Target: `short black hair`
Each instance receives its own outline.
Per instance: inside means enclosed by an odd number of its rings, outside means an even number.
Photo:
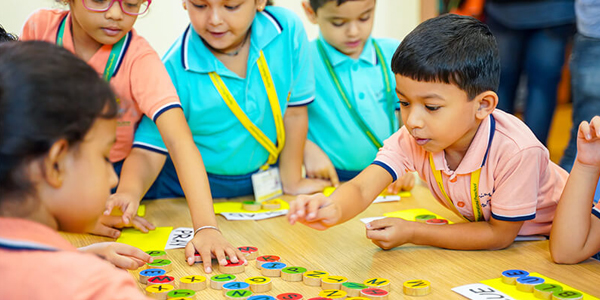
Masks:
[[[6,30],[0,24],[0,44],[1,42],[12,41],[17,41],[18,39],[16,35],[6,32]]]
[[[467,93],[470,101],[484,91],[497,91],[500,78],[500,62],[496,40],[487,25],[472,17],[452,14],[446,14],[427,20],[419,25],[401,42],[392,59],[392,71],[396,74],[419,81],[432,82],[441,82],[455,85]]]
[[[325,5],[326,3],[331,1],[335,1],[337,6],[339,6],[344,3],[353,0],[310,0],[309,2],[311,7],[315,13],[316,13],[318,9]]]
[[[77,146],[83,139],[97,118],[112,119],[118,115],[118,109],[115,97],[108,83],[101,79],[97,72],[85,62],[64,48],[45,42],[36,41],[0,43],[0,196],[0,202],[7,194],[17,199],[33,192],[33,186],[29,177],[24,169],[27,163],[45,156],[53,144],[60,139],[66,140],[70,146]]]

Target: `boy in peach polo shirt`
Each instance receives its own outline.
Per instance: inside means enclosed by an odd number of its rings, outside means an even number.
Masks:
[[[511,115],[496,109],[498,98],[495,92],[498,86],[500,71],[497,44],[487,26],[474,18],[455,15],[444,15],[423,22],[404,39],[392,59],[392,69],[395,74],[397,94],[400,100],[402,116],[405,126],[385,141],[374,162],[354,179],[340,187],[329,198],[321,194],[300,197],[290,205],[288,216],[290,223],[300,222],[310,227],[322,230],[351,219],[362,211],[376,198],[380,191],[408,171],[416,171],[427,184],[435,198],[469,222],[441,226],[435,226],[393,218],[380,219],[367,224],[367,237],[385,250],[407,243],[462,250],[499,249],[510,246],[517,235],[549,234],[556,206],[568,175],[565,171],[549,160],[549,153],[522,121]]]

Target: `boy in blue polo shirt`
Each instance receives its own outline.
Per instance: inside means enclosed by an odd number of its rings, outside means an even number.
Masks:
[[[400,125],[395,112],[399,108],[398,99],[394,91],[395,82],[389,63],[400,42],[396,40],[370,37],[374,18],[375,0],[312,0],[302,2],[305,12],[309,20],[320,27],[320,36],[310,44],[316,82],[316,101],[308,107],[309,119],[308,139],[305,148],[305,162],[308,177],[329,179],[333,185],[338,185],[338,180],[347,181],[353,178],[373,161],[383,141],[396,131]],[[410,189],[414,183],[413,174],[408,174],[389,188],[388,191],[397,193],[401,187]]]
[[[301,178],[302,154],[308,125],[306,107],[314,98],[314,80],[312,68],[308,63],[308,43],[302,23],[296,15],[285,9],[266,5],[266,0],[253,0],[237,1],[235,6],[227,1],[185,0],[183,4],[189,15],[191,24],[169,50],[163,60],[178,92],[186,118],[191,129],[194,140],[202,155],[208,175],[211,191],[214,198],[243,196],[253,194],[252,175],[264,167],[278,165],[280,172],[283,192],[290,194],[319,192],[328,185],[328,181]],[[165,166],[146,198],[180,197],[184,195],[171,162],[168,158]],[[154,123],[144,117],[137,131],[134,146],[154,151],[158,157],[168,154]]]

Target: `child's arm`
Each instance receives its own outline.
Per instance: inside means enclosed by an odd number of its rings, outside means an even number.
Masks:
[[[352,180],[340,186],[330,197],[326,197],[322,194],[311,195],[311,196],[302,195],[290,203],[290,208],[287,216],[290,223],[300,222],[308,226],[319,230],[323,230],[351,219],[367,208],[370,204],[393,179],[389,172],[379,166],[374,165],[370,165]]]
[[[135,270],[141,267],[147,263],[151,263],[153,259],[150,255],[135,247],[125,244],[113,242],[105,242],[101,243],[97,243],[84,247],[79,248],[80,251],[95,254],[105,259],[120,268],[125,269]]]
[[[461,250],[492,250],[505,248],[511,245],[525,221],[518,221],[514,222],[497,220],[493,218],[488,221],[455,224],[449,225],[432,225],[405,220],[397,218],[386,218],[367,223],[367,238],[371,239],[375,244],[384,249],[389,249],[406,243],[410,243],[418,245],[428,245],[443,248]]]
[[[304,151],[304,162],[306,173],[308,178],[313,178],[328,179],[331,183],[332,186],[337,187],[339,184],[339,179],[336,171],[331,161],[325,152],[317,145],[307,138],[306,141]]]
[[[577,139],[578,153],[573,167],[558,205],[552,228],[550,240],[550,249],[553,260],[558,263],[578,263],[590,257],[600,250],[600,219],[591,214],[594,194],[600,175],[600,117],[596,116],[592,120],[590,125],[585,121],[580,124]]]
[[[308,118],[306,106],[287,107],[284,117],[284,124],[286,140],[279,159],[280,173],[284,193],[289,194],[309,194],[321,191],[330,184],[328,181],[316,179],[307,179],[303,178],[301,173],[304,144],[305,144],[308,126]]]

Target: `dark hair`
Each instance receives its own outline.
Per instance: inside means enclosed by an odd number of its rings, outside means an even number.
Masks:
[[[318,9],[325,5],[326,3],[331,1],[335,1],[337,6],[339,6],[342,4],[352,0],[310,0],[309,2],[311,7],[315,13],[316,13]]]
[[[16,35],[6,32],[4,28],[0,25],[0,44],[1,42],[12,41],[17,41],[18,39]]]
[[[56,141],[64,139],[74,147],[82,140],[97,118],[111,119],[117,116],[118,110],[114,95],[108,84],[99,77],[98,73],[86,63],[65,49],[45,42],[32,41],[30,42],[13,42],[0,44],[0,193],[3,197],[8,195],[19,196],[32,192],[32,184],[24,169],[26,164],[45,155]]]
[[[401,42],[392,59],[392,72],[418,81],[435,82],[441,82],[455,85],[467,93],[470,100],[479,94],[486,91],[497,91],[500,77],[500,64],[497,43],[488,26],[473,17],[448,14],[427,20],[419,25]]]

